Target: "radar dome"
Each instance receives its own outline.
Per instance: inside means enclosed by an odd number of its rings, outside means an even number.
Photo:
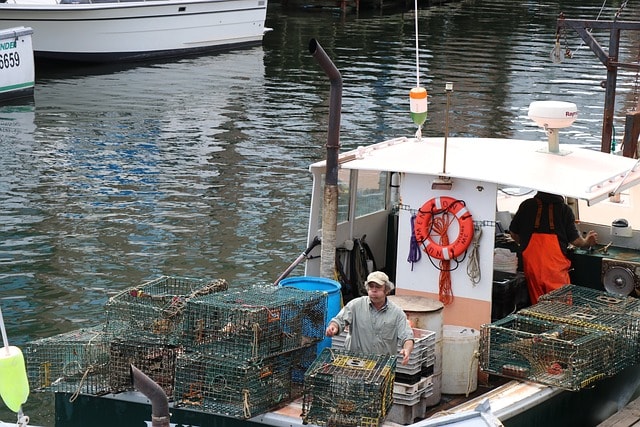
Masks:
[[[535,101],[530,103],[528,116],[541,127],[552,129],[557,129],[571,126],[578,116],[577,107],[574,103],[559,101]]]

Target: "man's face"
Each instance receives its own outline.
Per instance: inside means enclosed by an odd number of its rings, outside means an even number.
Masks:
[[[379,299],[383,299],[386,295],[385,290],[385,286],[379,284],[375,282],[369,282],[367,285],[368,292],[368,296],[373,300]]]

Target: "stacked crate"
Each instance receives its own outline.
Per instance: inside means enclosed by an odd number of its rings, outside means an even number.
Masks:
[[[320,426],[354,426],[377,427],[383,423],[393,403],[393,386],[395,374],[396,357],[387,355],[364,355],[333,348],[324,348],[305,374],[304,385],[302,418],[304,424],[312,424]]]
[[[107,393],[109,389],[109,336],[99,327],[68,332],[30,342],[22,346],[30,389],[35,391],[76,392],[98,395]]]
[[[316,344],[325,337],[327,293],[318,291],[306,291],[288,287],[255,286],[241,290],[221,292],[188,300],[184,313],[183,334],[184,354],[178,356],[176,374],[177,379],[174,394],[175,405],[224,414],[245,419],[263,412],[292,397],[297,373],[299,383],[302,366],[315,356]]]
[[[133,389],[130,371],[131,363],[161,386],[168,396],[172,395],[177,357],[184,352],[182,338],[184,313],[189,299],[220,292],[229,288],[227,282],[222,279],[210,281],[180,277],[164,276],[125,290],[110,298],[106,305],[107,318],[104,330],[115,338],[110,341],[110,373],[109,378],[110,390],[115,393]]]
[[[435,361],[435,332],[421,329],[413,328],[414,340],[414,348],[407,365],[402,365],[402,357],[398,353],[397,358],[393,391],[393,405],[386,419],[401,424],[412,423],[414,419],[424,414],[426,407],[426,398],[433,394],[433,373]],[[339,349],[344,349],[345,341],[348,331],[344,331],[339,335],[332,337],[332,348]],[[398,352],[401,350],[401,345],[398,345]]]

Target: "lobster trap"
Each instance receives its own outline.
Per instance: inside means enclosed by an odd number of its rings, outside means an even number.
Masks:
[[[303,396],[303,408],[302,413],[303,423],[324,426],[378,426],[382,424],[392,406],[396,363],[396,355],[362,355],[344,350],[324,348],[305,374]]]
[[[327,293],[319,291],[305,291],[289,287],[256,286],[239,291],[226,291],[189,300],[185,311],[184,326],[184,344],[190,350],[200,351],[242,359],[260,359],[306,346],[324,339],[326,319]]]
[[[562,324],[569,324],[594,330],[602,331],[605,335],[603,345],[610,349],[615,356],[609,359],[609,364],[601,368],[609,373],[607,374],[613,375],[635,364],[638,358],[638,351],[640,343],[640,319],[636,317],[617,313],[611,313],[607,310],[587,304],[583,305],[571,305],[551,300],[553,301],[542,301],[537,304],[519,311],[520,315],[531,317]]]
[[[106,305],[106,319],[105,330],[119,336],[141,338],[175,345],[180,344],[180,335],[182,331],[182,316],[188,299],[229,289],[227,282],[223,279],[208,282],[204,280],[164,276],[147,282],[137,287],[127,289],[110,298]]]
[[[609,345],[606,332],[575,325],[551,322],[537,318],[514,314],[490,324],[483,325],[481,329],[480,361],[481,367],[485,372],[511,378],[522,379],[575,391],[590,386],[596,381],[609,376],[608,367],[616,359],[615,349]]]
[[[176,385],[174,392],[175,405],[212,413],[222,414],[244,419],[263,413],[291,397],[291,374],[293,353],[257,360],[242,360],[198,353],[184,353],[177,358]]]
[[[133,390],[130,366],[133,365],[141,371],[160,386],[168,397],[172,396],[174,384],[176,364],[176,359],[181,352],[183,348],[150,342],[144,342],[139,340],[113,339],[110,346],[110,359],[109,388],[112,393],[116,393]]]
[[[539,302],[550,301],[559,302],[571,306],[586,308],[593,310],[605,310],[609,313],[616,313],[620,314],[629,313],[637,313],[640,317],[640,300],[629,296],[621,296],[598,290],[577,285],[569,284],[543,295],[539,298]]]
[[[25,344],[22,349],[24,355],[28,380],[30,388],[35,391],[81,392],[87,394],[101,395],[108,392],[109,388],[108,376],[109,370],[109,337],[100,328],[82,329],[37,340]]]

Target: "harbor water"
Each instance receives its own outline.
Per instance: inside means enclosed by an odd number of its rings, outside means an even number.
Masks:
[[[341,144],[344,150],[395,136],[414,136],[416,129],[409,112],[409,93],[418,83],[429,91],[428,112],[422,135],[442,136],[445,132],[446,83],[451,81],[449,136],[508,137],[545,140],[545,133],[526,117],[530,101],[552,99],[577,103],[579,116],[573,127],[560,133],[560,142],[600,147],[606,70],[575,32],[560,33],[561,45],[573,53],[560,64],[549,60],[556,38],[556,18],[561,11],[569,18],[612,20],[620,5],[593,0],[538,1],[468,0],[421,8],[418,12],[418,50],[413,10],[389,8],[359,12],[309,5],[270,3],[263,46],[219,54],[124,66],[37,67],[34,98],[0,107],[0,301],[10,344],[19,346],[28,341],[102,323],[103,307],[110,295],[161,275],[226,279],[232,287],[272,283],[305,248],[311,183],[307,165],[325,157],[330,83],[307,49],[310,38],[316,38],[341,71],[343,81]],[[621,141],[626,111],[637,106],[638,78],[636,71],[620,70],[616,103],[615,140]],[[24,408],[33,425],[54,426],[52,395],[32,393]],[[640,34],[622,33],[621,60],[637,63]],[[621,20],[640,20],[640,8],[622,10]],[[0,420],[14,422],[15,415],[0,404]],[[599,33],[601,45],[608,46],[608,32]],[[303,275],[301,265],[291,275]]]

